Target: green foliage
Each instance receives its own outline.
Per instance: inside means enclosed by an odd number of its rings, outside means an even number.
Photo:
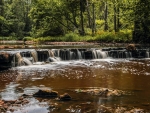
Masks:
[[[69,42],[73,42],[80,41],[80,36],[74,33],[71,33],[67,34],[62,38],[63,40],[64,41]]]
[[[60,7],[61,9],[61,3],[60,1],[48,0],[37,0],[32,7],[30,11],[29,17],[33,20],[32,29],[31,35],[34,37],[52,36],[63,35],[64,33],[64,31],[62,25],[59,23],[62,22],[62,16],[60,12],[59,11]]]
[[[2,37],[1,35],[0,40],[6,40],[10,41],[13,40],[17,40],[17,38],[11,36],[9,37]]]
[[[47,41],[89,41],[112,42],[128,42],[132,41],[132,35],[133,33],[133,38],[135,42],[150,42],[150,19],[148,15],[150,15],[150,9],[149,11],[150,4],[150,0],[141,1],[143,0],[83,0],[2,0],[0,3],[0,35],[2,36],[15,38],[18,40],[24,40]],[[80,37],[81,34],[85,36]]]
[[[115,32],[109,32],[99,31],[96,35],[96,36],[92,38],[88,38],[87,42],[88,41],[92,41],[103,42],[108,42],[106,43],[113,42],[131,42],[132,40],[132,34],[131,36],[132,32],[129,30],[125,31],[118,32],[117,33]]]
[[[143,0],[145,1],[139,0],[137,3],[135,10],[135,18],[134,23],[135,27],[134,25],[133,39],[135,42],[146,43],[150,43],[150,16],[149,18],[150,12],[150,1],[148,0]]]
[[[95,36],[89,35],[82,36],[78,35],[75,33],[69,33],[64,36],[56,37],[50,37],[52,36],[44,37],[33,38],[31,37],[25,37],[24,40],[27,41],[27,40],[39,42],[40,43],[48,41],[53,42],[57,41],[58,42],[77,42],[81,41],[96,42],[103,42],[107,43],[112,42],[130,42],[132,41],[132,37],[131,32],[130,30],[125,30],[127,31],[122,30],[121,32],[116,32],[118,33],[113,32],[109,32],[99,31]]]

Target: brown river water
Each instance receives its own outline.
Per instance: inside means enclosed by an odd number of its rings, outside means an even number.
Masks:
[[[130,110],[135,108],[139,109],[145,109],[146,113],[150,113],[150,59],[116,59],[106,58],[108,59],[85,60],[59,61],[46,64],[38,64],[27,66],[14,67],[8,70],[0,71],[0,95],[1,99],[8,100],[13,100],[17,99],[20,95],[25,94],[32,94],[40,88],[47,88],[56,91],[60,94],[68,93],[73,99],[69,101],[59,101],[54,98],[40,98],[30,97],[29,100],[30,102],[28,104],[13,109],[15,109],[14,113],[106,113],[100,110],[99,106],[103,106],[112,108],[123,107]],[[102,88],[115,89],[120,90],[125,92],[125,95],[117,96],[104,97],[97,95],[92,95],[88,93],[84,93],[80,92],[81,90],[86,89],[86,90],[91,89],[97,89]],[[54,105],[57,107],[50,107],[50,105]],[[142,112],[134,112],[137,113],[144,113]],[[116,113],[122,113],[121,111]]]

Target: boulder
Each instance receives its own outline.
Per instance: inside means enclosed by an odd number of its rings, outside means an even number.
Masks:
[[[56,91],[45,89],[40,89],[35,93],[32,95],[35,97],[57,97],[58,96],[58,92]]]
[[[5,101],[0,100],[0,106],[3,106],[4,102]]]
[[[11,62],[13,58],[13,55],[6,52],[1,52],[0,55],[0,69],[7,69],[11,67]]]
[[[67,101],[72,99],[70,95],[68,93],[64,93],[64,94],[59,96],[59,99],[63,101]]]

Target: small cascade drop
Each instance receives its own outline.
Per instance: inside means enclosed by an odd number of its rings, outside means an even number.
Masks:
[[[77,49],[77,59],[82,59],[82,55],[80,51]]]
[[[129,58],[132,58],[132,52],[129,51],[128,54],[129,52]]]
[[[54,54],[54,56],[59,57],[60,55],[60,49],[52,49],[52,51]]]
[[[70,52],[70,61],[71,59],[74,60],[75,58],[75,53],[71,51]]]
[[[150,55],[148,50],[146,53],[146,58],[149,58],[149,54]]]
[[[49,55],[50,57],[54,57],[55,56],[53,51],[52,50],[48,50]]]
[[[66,57],[65,50],[60,50],[60,56],[57,57],[59,57],[63,60],[66,60]]]
[[[125,58],[130,58],[129,54],[130,53],[126,51],[124,52],[125,54]]]
[[[24,57],[22,59],[24,60],[22,60],[24,63],[24,65],[32,65],[32,63],[28,58]]]
[[[96,50],[94,48],[92,51],[92,57],[93,59],[97,59],[98,58],[97,55]]]
[[[16,53],[15,58],[16,58],[15,61],[15,66],[20,66],[25,65],[22,57],[20,53]]]
[[[71,52],[68,48],[66,51],[65,49],[66,59],[67,60],[71,60]]]
[[[32,53],[31,54],[34,60],[34,62],[38,62],[38,57],[37,52],[38,51],[34,50],[30,52]]]
[[[101,54],[102,58],[107,58],[108,57],[108,53],[104,51],[101,51]]]
[[[38,61],[46,61],[50,56],[49,55],[49,51],[47,50],[37,50],[38,57]]]
[[[103,58],[102,57],[101,50],[96,50],[98,60],[99,59]]]
[[[81,50],[82,59],[86,59],[85,58],[84,50]]]
[[[46,62],[55,62],[60,61],[60,58],[56,57],[49,57]]]

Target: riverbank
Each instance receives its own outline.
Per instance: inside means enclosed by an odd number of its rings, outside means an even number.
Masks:
[[[43,46],[52,46],[50,47],[57,46],[76,46],[76,47],[80,46],[85,47],[83,46],[96,47],[94,46],[99,47],[125,47],[130,43],[109,43],[93,42],[39,42],[39,43],[32,41],[24,41],[26,42],[22,41],[0,41],[0,49],[6,49],[21,48],[37,48]]]

